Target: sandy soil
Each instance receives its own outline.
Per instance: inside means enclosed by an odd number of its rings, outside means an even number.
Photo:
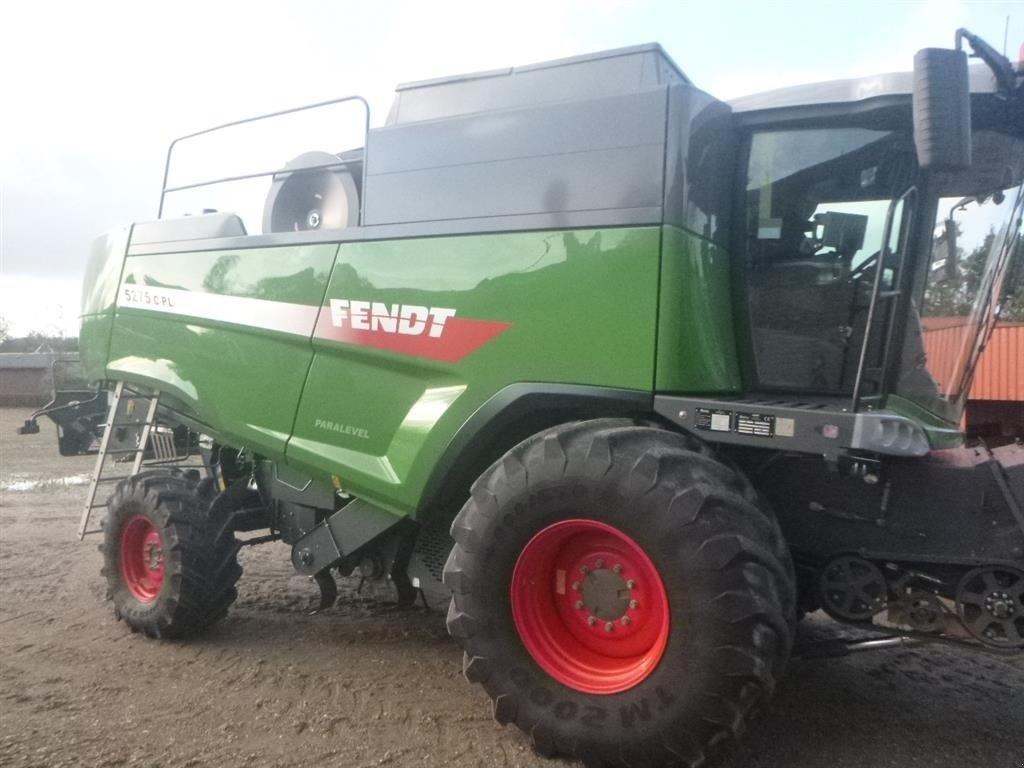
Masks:
[[[358,594],[346,583],[339,606],[325,615],[306,615],[316,589],[291,571],[285,545],[273,544],[244,550],[240,596],[228,619],[203,639],[185,644],[161,643],[130,634],[106,605],[96,546],[73,536],[86,486],[53,481],[89,472],[93,458],[61,459],[48,423],[38,436],[18,437],[13,433],[26,411],[2,408],[0,418],[0,644],[0,765],[16,768],[32,766],[419,766],[550,766],[563,764],[535,757],[522,734],[493,723],[486,695],[461,677],[460,653],[447,638],[441,614],[392,611],[386,588]],[[769,715],[755,725],[731,763],[732,768],[860,768],[866,766],[914,766],[1014,768],[1024,767],[1024,658],[1010,659],[933,647],[862,654],[837,660],[793,662]],[[835,633],[831,625],[811,624],[814,632]]]

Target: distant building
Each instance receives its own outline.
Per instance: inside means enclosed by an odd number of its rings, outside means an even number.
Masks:
[[[980,437],[992,446],[1024,438],[1024,322],[1008,322],[997,325],[983,353],[968,397],[963,426],[969,436]],[[960,352],[961,341],[971,336],[962,332],[966,318],[923,318],[924,342],[930,371],[954,371]]]
[[[50,399],[53,388],[53,363],[59,357],[52,352],[36,352],[32,353],[0,353],[0,406],[40,406]]]

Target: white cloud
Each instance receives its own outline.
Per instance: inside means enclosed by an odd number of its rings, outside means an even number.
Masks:
[[[81,287],[80,280],[48,276],[40,277],[5,275],[0,283],[0,313],[9,323],[9,333],[13,336],[23,336],[35,330],[49,335],[78,336]]]
[[[6,109],[0,125],[0,264],[5,297],[18,293],[7,288],[23,275],[74,283],[80,278],[90,240],[106,228],[155,215],[164,151],[173,136],[232,119],[358,92],[370,99],[376,125],[384,121],[396,82],[523,64],[660,38],[682,67],[713,95],[726,98],[796,83],[908,69],[914,50],[925,45],[950,45],[955,27],[966,25],[1000,46],[1003,18],[1013,5],[942,0],[868,6],[843,3],[778,3],[741,5],[617,0],[527,0],[503,4],[466,0],[349,2],[298,0],[289,3],[119,0],[91,3],[56,0],[45,3],[6,3],[0,32],[0,99]],[[45,290],[38,290],[25,321],[48,325],[58,309]],[[1024,14],[1015,12],[1010,31],[1011,50],[1024,36]],[[19,324],[23,304],[3,302],[0,312]]]
[[[98,234],[118,224],[154,217],[165,149],[172,137],[233,119],[359,92],[369,98],[377,125],[385,119],[396,82],[524,63],[580,52],[569,21],[586,4],[527,2],[504,6],[461,0],[445,3],[400,2],[354,3],[302,2],[270,4],[184,0],[175,3],[138,2],[6,4],[0,34],[0,95],[6,108],[0,130],[0,268],[5,293],[0,311],[16,329],[59,325],[67,329],[69,286],[80,280],[89,243]],[[44,290],[39,280],[54,279],[54,290]],[[32,301],[25,300],[19,287],[31,287]]]
[[[794,85],[912,70],[914,52],[924,47],[953,47],[955,30],[964,27],[984,38],[998,50],[1002,49],[1005,34],[1007,41],[1007,56],[1016,62],[1019,47],[1024,41],[1024,13],[1012,3],[980,2],[965,0],[929,0],[925,2],[907,2],[899,4],[900,14],[893,13],[888,21],[877,7],[864,9],[865,19],[869,17],[875,21],[870,26],[853,19],[845,36],[809,36],[800,65],[787,68],[767,63],[763,66],[736,68],[717,72],[705,86],[709,92],[720,98],[726,99]]]

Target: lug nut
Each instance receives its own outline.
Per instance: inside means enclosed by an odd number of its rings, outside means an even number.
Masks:
[[[587,575],[589,572],[589,568],[585,565],[584,565],[580,567],[579,572],[584,575]]]
[[[634,599],[631,599],[628,604],[629,608],[632,609],[636,609],[639,605],[638,601]]]
[[[575,602],[574,606],[576,610],[580,610],[584,608],[584,604],[582,600],[579,600]]]
[[[626,626],[630,625],[631,621],[630,617],[628,616],[623,616],[621,620],[621,623],[625,626]]]
[[[572,583],[572,588],[574,591],[578,591],[582,588],[580,582],[577,581]]]
[[[621,574],[623,570],[623,569],[622,565],[618,563],[614,565],[612,570],[616,574]]]
[[[597,559],[596,563],[595,564],[596,569],[601,569],[605,566],[605,561],[602,559]]]
[[[627,589],[631,590],[635,588],[636,584],[635,580],[629,579],[631,580],[627,580],[626,585]]]
[[[614,628],[614,623],[610,621],[605,623],[604,628],[606,632],[612,632]]]
[[[593,615],[592,615],[588,617],[587,621],[588,625],[593,626],[595,625],[597,621],[597,617]]]

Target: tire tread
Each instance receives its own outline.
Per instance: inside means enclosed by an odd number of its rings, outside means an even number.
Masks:
[[[225,616],[237,596],[236,584],[242,573],[237,557],[240,546],[230,526],[210,503],[212,496],[195,477],[174,469],[145,470],[120,482],[110,497],[103,545],[104,563],[101,573],[108,583],[107,597],[114,602],[114,615],[132,630],[157,639],[180,639],[199,635]],[[162,535],[165,561],[165,587],[154,603],[140,603],[129,594],[121,581],[119,533],[123,519],[136,514],[147,515]]]
[[[445,566],[444,581],[453,593],[448,615],[448,629],[464,650],[463,673],[469,681],[482,684],[493,700],[495,719],[504,724],[512,722],[527,733],[539,754],[582,759],[587,766],[679,765],[698,768],[716,760],[744,730],[747,722],[770,697],[789,657],[795,621],[795,578],[789,551],[771,510],[738,470],[716,458],[710,448],[689,436],[637,424],[626,419],[609,419],[566,424],[540,433],[514,447],[479,477],[472,487],[471,496],[453,522],[451,532],[456,543]],[[704,618],[724,640],[706,651],[715,672],[699,695],[707,705],[700,722],[686,721],[646,742],[623,740],[615,745],[562,736],[508,680],[501,660],[487,653],[500,629],[491,622],[477,585],[487,578],[487,558],[493,542],[513,532],[519,520],[505,506],[509,500],[540,485],[560,482],[566,477],[581,481],[618,482],[625,494],[647,497],[671,513],[673,530],[681,531],[675,556],[704,574],[709,584],[723,585],[702,602]]]

